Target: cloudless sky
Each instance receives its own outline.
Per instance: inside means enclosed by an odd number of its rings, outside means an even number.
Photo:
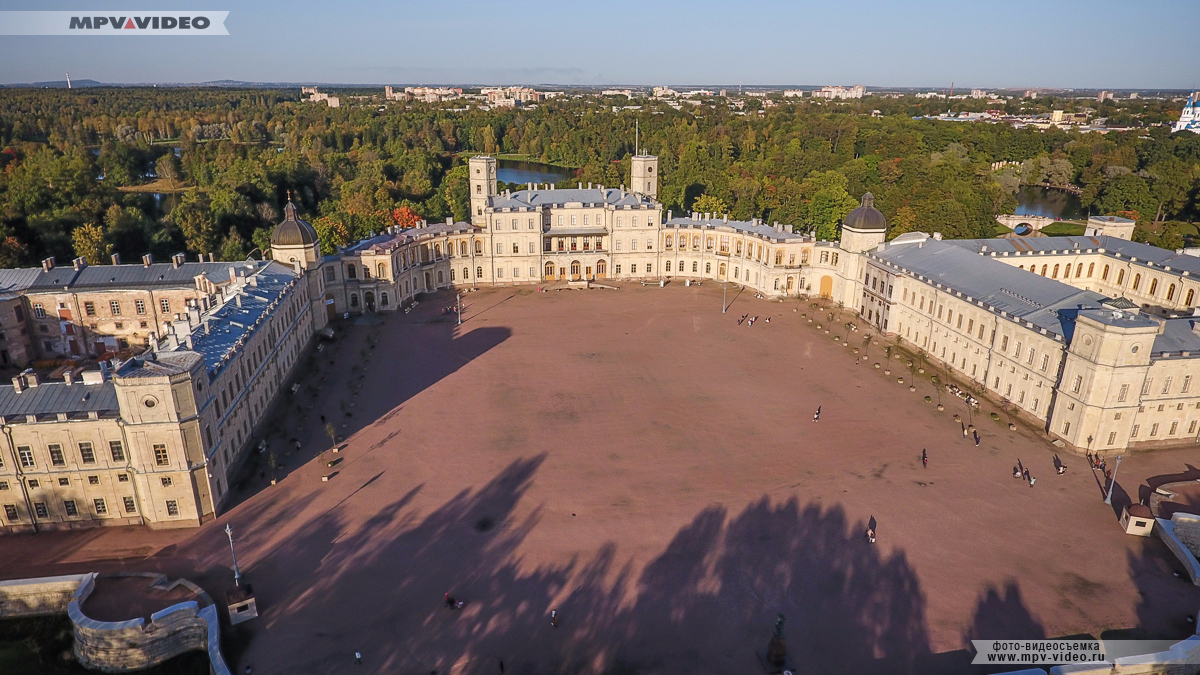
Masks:
[[[904,0],[725,0],[553,0],[380,0],[318,1],[140,0],[125,2],[0,0],[0,10],[72,10],[84,14],[179,9],[229,10],[228,37],[0,36],[0,83],[62,80],[68,70],[72,78],[114,83],[199,82],[218,80],[384,84],[786,84],[957,87],[1189,88],[1200,85],[1200,59],[1195,54],[1200,0]]]

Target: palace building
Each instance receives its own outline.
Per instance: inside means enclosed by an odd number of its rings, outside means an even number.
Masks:
[[[316,232],[289,203],[272,236],[271,261],[221,262],[174,257],[171,262],[88,266],[81,258],[62,268],[49,259],[35,269],[0,270],[0,364],[26,365],[35,360],[62,364],[46,377],[28,368],[0,391],[0,531],[122,524],[196,526],[219,513],[257,433],[315,335],[335,316],[395,312],[426,292],[506,285],[579,285],[628,281],[694,280],[738,284],[772,299],[822,297],[854,310],[874,326],[949,369],[972,389],[990,392],[1076,448],[1100,451],[1192,443],[1200,436],[1200,298],[1200,258],[1129,241],[1128,221],[1095,219],[1085,236],[943,241],[938,233],[907,233],[887,242],[887,222],[868,193],[844,221],[839,241],[818,241],[778,223],[730,220],[725,214],[664,212],[657,198],[657,158],[633,157],[630,186],[580,185],[572,190],[538,185],[500,194],[495,158],[470,159],[471,220],[388,230],[335,251],[323,252]],[[84,357],[98,360],[96,370],[74,366]]]

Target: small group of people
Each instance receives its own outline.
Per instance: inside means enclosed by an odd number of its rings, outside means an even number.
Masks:
[[[1093,454],[1089,452],[1087,455],[1089,461],[1093,469],[1103,472],[1106,478],[1112,478],[1112,471],[1107,468],[1106,460],[1097,453]]]
[[[744,321],[747,326],[752,326],[754,322],[758,320],[758,316],[751,317],[747,314],[743,314],[738,320],[738,324],[741,325]],[[765,323],[770,323],[770,317],[765,317]]]
[[[964,400],[970,405],[974,407],[978,407],[979,403],[977,399],[956,385],[952,384],[946,384],[945,387],[948,392]]]
[[[444,315],[451,315],[455,314],[458,310],[457,305],[442,308],[441,313]]]
[[[461,609],[465,603],[457,600],[447,592],[445,593],[444,604],[446,607],[452,610]]]
[[[1021,465],[1020,461],[1018,461],[1018,465],[1013,467],[1013,478],[1026,480],[1032,489],[1036,481],[1036,478],[1032,477],[1028,468]]]

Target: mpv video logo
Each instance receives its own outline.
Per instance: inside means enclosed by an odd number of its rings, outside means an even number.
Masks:
[[[198,11],[175,10],[171,11],[136,11],[114,12],[108,11],[104,14],[64,11],[18,11],[0,12],[0,35],[102,35],[123,36],[146,35],[229,35],[224,23],[229,11]]]

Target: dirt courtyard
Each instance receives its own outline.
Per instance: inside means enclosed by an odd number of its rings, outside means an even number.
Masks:
[[[855,365],[863,333],[853,333],[847,348],[810,324],[808,302],[771,302],[731,289],[729,313],[721,314],[722,288],[711,284],[540,293],[506,287],[466,294],[463,325],[439,311],[454,299],[444,294],[375,325],[354,325],[316,357],[318,369],[282,409],[272,446],[281,452],[295,435],[304,449],[283,459],[274,487],[255,473],[230,510],[198,530],[110,529],[0,537],[0,578],[97,570],[160,571],[193,579],[218,599],[233,582],[224,524],[234,526],[241,570],[256,591],[260,615],[227,657],[238,673],[251,664],[255,673],[497,673],[502,660],[507,673],[755,673],[778,613],[785,613],[789,654],[805,673],[967,672],[969,639],[1041,638],[1129,629],[1129,636],[1175,638],[1191,632],[1184,618],[1200,609],[1200,590],[1172,575],[1179,567],[1159,540],[1125,536],[1084,459],[1058,451],[1068,471],[1055,475],[1054,448],[1032,431],[1016,431],[978,414],[979,448],[951,417],[968,414],[963,402],[942,392],[943,413],[922,399],[940,393],[925,379],[910,393],[907,368],[894,360],[891,376],[870,366],[882,357],[882,342]],[[1139,499],[1148,480],[1174,475],[1200,478],[1194,448],[1128,454],[1120,467],[1113,505]],[[341,453],[316,456],[330,445],[319,416],[335,421],[348,438]],[[1033,487],[1011,475],[1019,460],[1037,480]],[[466,604],[456,612],[442,606],[446,591]],[[870,518],[877,520],[877,544],[863,537]],[[738,322],[747,313],[760,318],[751,328]]]

